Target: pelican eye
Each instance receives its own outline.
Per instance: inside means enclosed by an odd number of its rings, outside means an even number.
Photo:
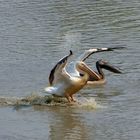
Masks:
[[[81,77],[85,75],[81,73],[79,74]]]

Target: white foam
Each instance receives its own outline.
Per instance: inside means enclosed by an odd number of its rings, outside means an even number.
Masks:
[[[83,98],[78,100],[79,106],[80,107],[87,109],[96,109],[98,107],[97,103],[94,98]]]

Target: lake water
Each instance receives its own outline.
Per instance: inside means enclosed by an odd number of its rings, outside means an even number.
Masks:
[[[35,0],[0,0],[0,105],[0,140],[60,140],[140,140],[140,75],[140,4],[139,0],[84,0]],[[119,67],[124,74],[119,75],[105,71],[107,84],[89,89],[84,89],[79,92],[76,97],[80,104],[75,106],[61,105],[46,105],[39,103],[42,105],[35,105],[27,104],[26,99],[30,99],[41,94],[45,94],[43,90],[48,82],[48,76],[51,69],[59,59],[68,53],[71,48],[75,54],[81,54],[85,50],[90,48],[113,47],[126,47],[126,49],[118,50],[111,52],[98,53],[90,57],[86,62],[93,68],[96,61],[100,59],[104,59]],[[23,105],[16,105],[23,99]]]

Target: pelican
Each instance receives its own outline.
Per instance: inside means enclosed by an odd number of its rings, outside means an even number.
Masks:
[[[103,74],[101,69],[103,68],[109,70],[116,71],[112,69],[114,67],[104,66],[100,64],[97,65],[97,69],[99,73],[96,72],[89,68],[84,61],[88,58],[91,54],[104,51],[112,51],[115,49],[119,49],[117,48],[96,48],[87,50],[74,61],[69,65],[68,64],[68,60],[73,54],[73,53],[70,49],[70,54],[60,59],[51,71],[49,77],[49,86],[45,88],[45,90],[46,92],[56,96],[59,96],[66,97],[69,103],[70,102],[75,101],[73,97],[73,94],[77,93],[78,91],[84,87],[87,83],[90,85],[98,81],[104,81],[104,74]]]
[[[92,70],[82,61],[77,61],[76,65],[75,66],[75,70],[76,72],[84,74],[81,76],[74,76],[68,73],[66,69],[67,63],[68,63],[68,59],[73,55],[72,51],[70,49],[70,54],[66,56],[60,60],[58,62],[51,71],[50,73],[49,80],[49,86],[45,88],[45,90],[46,92],[56,96],[59,96],[66,97],[69,103],[70,103],[74,101],[73,95],[85,86],[87,82],[90,77],[89,75],[92,75]]]

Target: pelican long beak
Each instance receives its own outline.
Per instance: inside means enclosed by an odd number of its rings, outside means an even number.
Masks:
[[[103,68],[112,72],[117,73],[122,73],[117,67],[113,66],[107,62],[106,62],[102,64],[101,67],[102,68]]]
[[[81,61],[82,62],[78,63],[77,69],[79,72],[81,76],[85,74],[86,72],[89,76],[94,77],[95,81],[96,80],[100,79],[100,76],[89,67],[83,62]]]

